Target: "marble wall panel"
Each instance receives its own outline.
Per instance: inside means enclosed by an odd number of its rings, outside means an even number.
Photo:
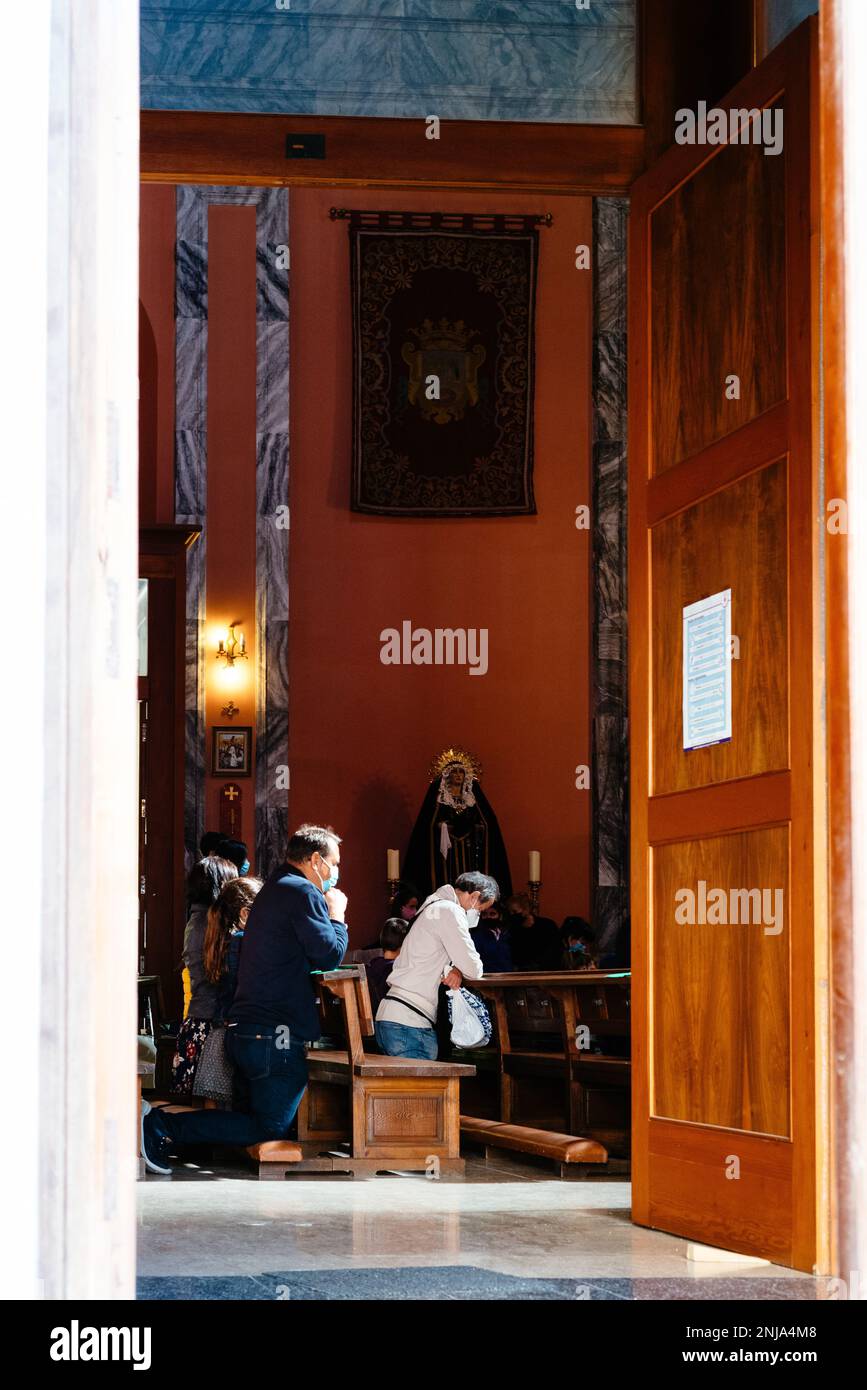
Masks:
[[[186,791],[185,838],[188,855],[193,856],[204,828],[207,766],[204,691],[207,527],[207,479],[208,207],[215,203],[254,204],[257,210],[257,410],[256,475],[257,699],[255,777],[255,862],[259,873],[268,873],[282,856],[286,841],[288,746],[288,546],[287,508],[289,453],[289,301],[285,249],[288,245],[288,193],[286,189],[200,186],[179,186],[177,202],[176,284],[176,521],[200,525],[203,535],[189,553],[187,575],[186,732]]]
[[[286,9],[264,0],[141,0],[141,101],[144,108],[364,116],[421,117],[431,113],[450,119],[634,123],[638,122],[636,0],[596,0],[580,11],[571,0],[292,0]]]
[[[592,674],[593,920],[603,948],[628,961],[629,899],[627,594],[626,357],[626,242],[628,202],[625,198],[594,199],[593,473],[593,669]]]

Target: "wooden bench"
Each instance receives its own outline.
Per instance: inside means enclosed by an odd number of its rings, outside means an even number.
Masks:
[[[385,1170],[464,1171],[460,1151],[460,1079],[474,1074],[473,1065],[389,1057],[364,1051],[364,1038],[373,1036],[374,1027],[364,965],[356,966],[315,975],[324,1035],[343,1039],[340,1047],[314,1045],[308,1051],[309,1082],[298,1111],[298,1142],[277,1141],[251,1146],[248,1152],[258,1164],[259,1177],[270,1178],[301,1172],[348,1172],[362,1176]]]
[[[484,1073],[480,1067],[477,1079],[462,1088],[462,1110],[496,1122],[593,1138],[619,1158],[628,1158],[630,1142],[630,1094],[631,1066],[628,1053],[630,973],[622,971],[526,972],[485,976],[481,981],[465,982],[487,1001],[495,1029],[496,1069]],[[610,1040],[611,1051],[595,1052],[578,1043],[588,1041],[587,1032],[597,1043]]]
[[[504,1149],[551,1159],[559,1165],[561,1177],[596,1175],[607,1172],[608,1154],[604,1146],[595,1141],[571,1135],[461,1115],[460,1124],[462,1137],[484,1145],[486,1161],[490,1159],[492,1149]]]

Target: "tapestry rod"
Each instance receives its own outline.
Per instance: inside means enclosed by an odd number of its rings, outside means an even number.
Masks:
[[[406,212],[349,209],[332,207],[329,214],[331,220],[348,220],[356,226],[421,230],[479,230],[508,231],[527,230],[536,226],[552,227],[553,223],[553,213],[533,215],[529,214]]]

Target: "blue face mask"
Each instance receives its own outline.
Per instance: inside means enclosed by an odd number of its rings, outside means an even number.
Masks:
[[[250,860],[245,860],[239,872],[239,876],[243,877],[247,874],[250,868]]]
[[[585,948],[584,944],[579,942],[580,943],[569,944],[569,951],[573,953],[584,953],[586,948]]]
[[[323,892],[327,892],[337,885],[339,876],[339,865],[331,866],[331,874],[322,884],[322,888]]]

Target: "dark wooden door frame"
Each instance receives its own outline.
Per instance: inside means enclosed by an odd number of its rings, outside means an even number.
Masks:
[[[149,743],[153,748],[158,742],[162,756],[160,763],[152,756],[148,758],[149,794],[148,816],[151,840],[156,834],[158,817],[167,822],[160,827],[162,843],[170,847],[169,864],[159,863],[159,856],[152,856],[147,892],[150,921],[168,931],[170,946],[165,958],[179,963],[185,919],[184,817],[185,805],[185,741],[186,553],[201,534],[199,528],[182,525],[159,525],[142,528],[139,533],[139,577],[169,582],[173,587],[171,630],[154,634],[151,607],[149,603],[148,704]],[[151,970],[149,961],[145,973],[161,973],[164,998],[170,1013],[179,993],[179,976],[173,976],[171,966],[159,971]]]

